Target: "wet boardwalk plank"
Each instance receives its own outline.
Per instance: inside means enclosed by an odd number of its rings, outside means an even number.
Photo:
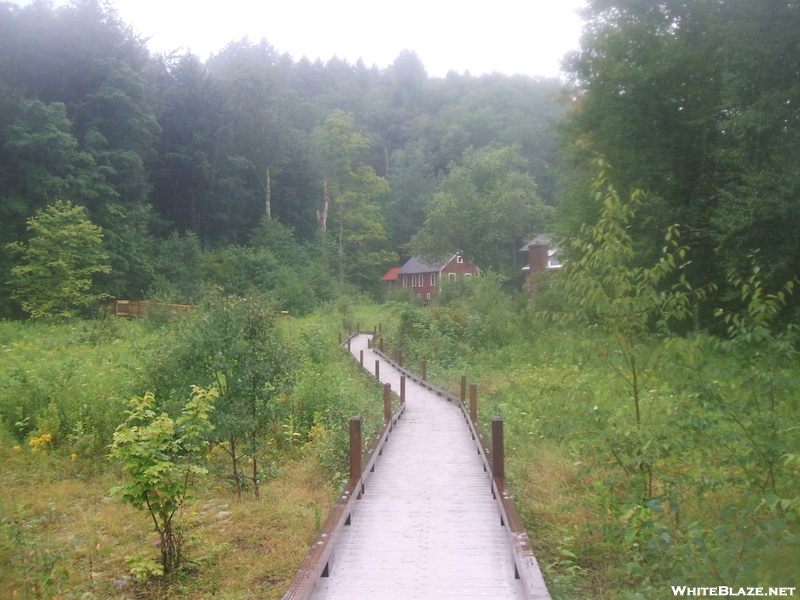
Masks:
[[[507,532],[501,524],[497,505],[492,497],[489,474],[485,472],[470,433],[457,406],[411,381],[406,381],[406,412],[392,433],[367,483],[364,495],[356,503],[350,525],[345,527],[336,542],[330,575],[321,579],[312,597],[316,600],[449,599],[524,599],[523,587],[516,578]],[[367,348],[367,336],[361,335],[351,341],[351,351],[357,359],[364,349],[364,364],[373,370],[377,355]],[[400,376],[389,364],[381,361],[381,380],[398,392]]]

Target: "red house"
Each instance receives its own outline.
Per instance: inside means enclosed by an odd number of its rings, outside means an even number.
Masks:
[[[398,273],[401,267],[394,267],[388,271],[381,279],[383,281],[390,287],[396,287],[398,279]]]
[[[426,304],[441,290],[441,283],[443,279],[452,280],[460,276],[476,276],[480,274],[480,270],[469,261],[463,258],[458,252],[449,258],[435,263],[428,263],[418,256],[412,258],[396,271],[397,287],[407,287]],[[384,279],[392,273],[391,269],[384,277]]]

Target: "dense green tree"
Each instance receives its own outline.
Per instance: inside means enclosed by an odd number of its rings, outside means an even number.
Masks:
[[[372,167],[363,165],[353,168],[358,151],[369,146],[368,140],[356,130],[353,116],[341,111],[334,111],[326,120],[321,132],[318,144],[320,153],[326,164],[325,193],[324,203],[319,214],[320,229],[328,231],[330,214],[331,232],[337,241],[338,251],[337,262],[340,286],[347,281],[367,283],[379,280],[381,270],[396,261],[397,255],[386,248],[387,239],[381,205],[377,202],[388,195],[389,187],[385,179],[377,175]]]
[[[395,247],[404,249],[413,235],[422,228],[425,218],[424,208],[430,202],[439,179],[434,172],[434,167],[430,158],[430,145],[422,141],[416,144],[409,142],[402,150],[397,150],[392,154],[389,179],[389,183],[392,191],[389,203],[389,224]]]
[[[40,211],[28,221],[29,240],[24,244],[18,242],[10,244],[11,249],[20,255],[21,263],[12,269],[13,297],[21,300],[23,309],[35,318],[56,316],[61,317],[72,317],[99,299],[102,295],[92,292],[92,279],[96,274],[109,271],[110,267],[103,263],[108,258],[102,247],[102,234],[100,228],[90,222],[84,208],[58,199],[54,204]]]
[[[199,238],[190,231],[181,236],[177,231],[173,231],[167,239],[157,239],[153,241],[153,259],[154,281],[147,294],[150,299],[163,302],[183,304],[194,304],[199,301],[202,296],[202,269],[204,258]]]
[[[198,58],[192,54],[161,56],[157,71],[157,82],[161,98],[159,122],[162,128],[158,153],[151,175],[152,189],[150,200],[159,214],[182,232],[190,231],[203,238],[209,238],[206,221],[213,220],[216,141],[223,101],[223,97],[218,85]]]
[[[166,344],[155,354],[149,373],[156,396],[166,408],[177,408],[192,385],[214,385],[220,392],[212,418],[215,438],[230,456],[232,474],[237,492],[241,493],[243,484],[249,479],[257,496],[262,475],[260,468],[261,439],[267,424],[278,412],[277,400],[293,381],[293,365],[291,348],[276,326],[276,314],[269,302],[257,296],[244,297],[230,296],[217,293],[210,296],[199,310],[184,321],[180,335]]]
[[[537,195],[535,182],[526,172],[526,161],[520,156],[518,147],[508,146],[465,151],[462,164],[451,168],[450,172],[438,186],[431,202],[427,207],[424,228],[410,240],[413,253],[433,258],[442,258],[460,250],[468,258],[484,269],[493,268],[499,271],[513,261],[522,238],[530,233],[535,223],[540,228],[546,222],[548,211]]]
[[[647,261],[656,256],[661,245],[659,232],[673,224],[679,224],[693,256],[688,275],[697,283],[716,282],[724,292],[728,269],[748,269],[748,255],[758,253],[768,288],[777,290],[794,274],[800,254],[795,224],[799,216],[796,199],[800,186],[800,121],[797,116],[800,91],[797,76],[800,63],[800,15],[794,2],[749,0],[632,1],[593,0],[587,10],[587,26],[582,48],[567,63],[581,91],[574,108],[562,128],[565,190],[562,212],[565,234],[574,236],[582,224],[596,221],[597,213],[585,192],[591,175],[585,166],[599,153],[615,166],[615,178],[624,194],[638,188],[648,193],[632,235]]]

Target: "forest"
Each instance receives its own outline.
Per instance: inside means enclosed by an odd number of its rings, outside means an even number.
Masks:
[[[234,40],[204,62],[190,52],[154,55],[109,3],[77,0],[60,7],[38,0],[24,7],[0,1],[0,589],[21,598],[280,598],[340,488],[346,469],[346,419],[358,413],[374,431],[381,414],[380,392],[336,346],[340,331],[381,323],[388,351],[428,361],[430,378],[453,390],[463,373],[479,383],[484,422],[499,414],[507,421],[508,477],[554,600],[669,598],[671,585],[796,586],[800,528],[800,454],[797,275],[800,259],[800,4],[791,0],[588,0],[581,48],[563,58],[563,80],[504,74],[429,77],[417,54],[405,49],[388,68],[290,57],[263,40]],[[381,275],[416,254],[435,260],[458,251],[482,268],[482,277],[445,282],[429,306],[381,283]],[[558,241],[562,270],[538,276],[536,296],[525,294],[521,246],[542,232]],[[154,308],[144,320],[105,317],[99,307],[111,298],[196,306],[182,317]],[[167,502],[159,506],[143,501],[143,484]]]
[[[8,281],[21,256],[7,244],[28,239],[27,221],[56,198],[84,207],[88,219],[101,229],[105,271],[93,274],[91,292],[123,299],[157,298],[180,303],[196,303],[208,286],[219,285],[234,294],[253,288],[274,293],[288,310],[302,311],[331,298],[343,284],[378,293],[380,275],[409,255],[408,243],[425,221],[425,209],[440,182],[468,150],[512,147],[525,171],[538,182],[537,203],[552,204],[554,178],[549,174],[556,156],[552,127],[571,102],[558,81],[501,75],[473,77],[467,74],[432,80],[414,52],[405,51],[384,71],[335,59],[325,63],[281,55],[265,41],[233,41],[204,63],[191,53],[156,56],[101,2],[80,2],[56,9],[44,1],[21,8],[3,2],[0,71],[0,191],[3,246],[0,250],[0,289],[4,318],[22,316],[21,301]],[[536,222],[532,221],[508,245],[522,241]]]

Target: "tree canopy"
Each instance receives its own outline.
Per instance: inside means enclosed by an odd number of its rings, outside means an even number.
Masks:
[[[594,222],[597,216],[586,191],[591,172],[585,167],[598,153],[614,166],[614,179],[623,194],[639,188],[647,193],[634,234],[637,243],[654,257],[660,248],[659,233],[672,224],[679,224],[693,264],[688,267],[692,281],[716,283],[725,290],[728,270],[749,269],[751,254],[762,264],[768,287],[778,289],[795,274],[800,254],[797,233],[800,181],[798,104],[800,100],[800,14],[795,3],[781,0],[702,0],[654,2],[650,0],[592,0],[586,10],[587,23],[582,47],[566,63],[580,90],[573,108],[560,128],[564,161],[562,170],[566,190],[562,207],[563,234],[576,235],[582,223]]]
[[[13,287],[13,297],[21,300],[23,309],[35,318],[46,317],[70,317],[99,299],[101,295],[92,291],[93,275],[111,270],[105,261],[108,257],[101,247],[102,241],[102,231],[88,219],[84,208],[60,200],[40,211],[28,221],[29,240],[27,244],[15,243],[9,244],[10,249],[21,256],[21,263],[11,270],[11,283]]]
[[[422,230],[412,238],[411,247],[415,253],[432,258],[441,258],[457,250],[484,269],[492,267],[499,271],[513,261],[521,239],[537,226],[541,228],[546,221],[548,211],[537,194],[535,181],[527,172],[525,160],[515,146],[489,147],[480,150],[466,149],[460,165],[452,165],[449,173],[437,187],[432,200],[425,209],[426,217]]]
[[[294,256],[307,257],[288,265],[278,261],[254,284],[258,291],[304,296],[275,281],[306,280],[296,269],[315,263],[335,277],[325,285],[353,284],[376,289],[383,270],[408,254],[407,243],[422,226],[435,186],[460,162],[467,147],[477,151],[492,144],[515,145],[546,204],[554,201],[555,137],[550,129],[570,102],[558,80],[502,75],[430,77],[416,53],[406,50],[385,70],[339,60],[295,60],[264,41],[234,40],[204,62],[188,51],[156,56],[149,54],[144,41],[102,0],[79,0],[61,7],[40,1],[21,7],[8,3],[0,4],[0,238],[0,298],[0,316],[19,314],[20,305],[11,297],[10,272],[20,261],[4,244],[27,241],[26,223],[38,210],[60,198],[86,208],[89,219],[104,230],[102,242],[111,270],[96,277],[98,291],[120,298],[137,299],[154,294],[181,302],[196,301],[205,288],[198,283],[230,254],[263,254],[250,243],[265,218],[280,223],[295,238]],[[179,250],[180,240],[196,240],[201,253],[200,261]],[[169,278],[178,271],[187,277],[178,286],[168,286]],[[323,220],[327,184],[329,214]],[[177,251],[176,258],[161,256],[170,249]]]

